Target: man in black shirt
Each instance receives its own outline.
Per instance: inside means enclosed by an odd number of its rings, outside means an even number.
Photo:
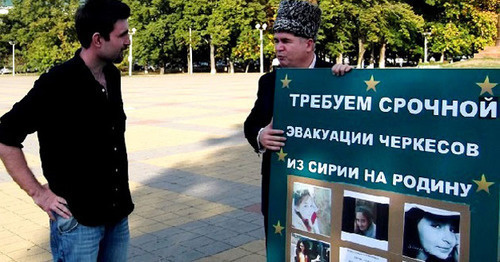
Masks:
[[[51,246],[54,261],[126,261],[129,238],[128,216],[134,209],[128,183],[128,166],[124,135],[126,119],[121,94],[120,72],[112,63],[123,60],[123,51],[130,45],[127,20],[130,15],[130,8],[118,0],[89,0],[77,10],[76,19],[77,36],[82,46],[72,59],[52,69],[37,80],[29,93],[8,112],[0,118],[0,157],[16,183],[32,197],[35,203],[50,216]],[[22,149],[22,143],[28,134],[37,132],[40,147],[43,175],[48,180],[48,185],[41,185],[27,165]]]
[[[282,0],[279,6],[276,19],[273,26],[276,55],[279,62],[279,66],[285,68],[331,68],[333,74],[342,76],[351,70],[351,66],[340,64],[333,65],[318,58],[315,53],[315,42],[320,23],[321,11],[316,1],[288,0]],[[272,125],[276,71],[264,75],[259,79],[257,97],[254,106],[244,124],[245,137],[257,153],[263,153],[262,167],[261,171],[262,177],[262,204],[261,210],[264,217],[264,226],[267,237],[270,181],[270,165],[271,153],[278,150],[285,145],[284,130],[273,129]]]

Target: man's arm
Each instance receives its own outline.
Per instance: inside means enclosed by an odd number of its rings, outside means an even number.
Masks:
[[[69,218],[72,214],[66,206],[67,204],[66,200],[56,195],[49,189],[48,185],[41,185],[30,170],[28,166],[23,152],[20,148],[7,145],[0,143],[0,158],[3,162],[8,172],[14,180],[28,195],[32,197],[35,203],[43,210],[47,213],[52,220],[56,220],[52,212],[54,212],[65,218]]]
[[[245,136],[256,152],[261,152],[265,149],[272,150],[279,150],[279,146],[276,143],[276,139],[283,140],[286,138],[280,136],[283,131],[272,129],[273,100],[274,96],[275,73],[263,75],[259,80],[257,98],[251,111],[244,124],[244,130]]]

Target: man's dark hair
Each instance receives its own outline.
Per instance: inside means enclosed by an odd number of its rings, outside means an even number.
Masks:
[[[109,40],[110,32],[112,32],[114,28],[114,24],[119,20],[126,19],[130,16],[130,8],[124,3],[118,0],[87,0],[86,3],[77,10],[75,18],[75,25],[78,38],[82,46],[85,48],[89,47],[94,33],[98,33],[107,41]]]

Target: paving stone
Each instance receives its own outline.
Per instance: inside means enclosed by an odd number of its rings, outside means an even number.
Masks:
[[[210,262],[229,261],[233,261],[242,257],[245,257],[251,254],[247,251],[240,248],[232,248],[234,249],[227,250],[209,257],[206,257],[196,261],[197,262]]]
[[[166,262],[167,260],[155,254],[151,253],[145,253],[134,257],[130,257],[126,260],[129,262],[144,262],[148,261],[149,262],[164,261]]]
[[[267,259],[263,256],[257,254],[253,254],[248,256],[247,256],[234,260],[234,262],[265,262],[266,260]]]
[[[135,244],[130,244],[129,248],[128,249],[128,257],[129,259],[135,257],[140,256],[147,253],[145,251],[138,246],[134,245]]]
[[[241,245],[249,243],[258,239],[260,239],[250,235],[244,234],[240,234],[236,236],[228,239],[224,242],[235,247],[241,246]]]
[[[172,255],[168,257],[167,256],[167,260],[176,261],[193,261],[198,259],[202,257],[208,255],[206,254],[193,249],[189,249],[182,252],[176,252]]]
[[[222,242],[214,241],[214,242],[209,245],[208,245],[201,247],[195,247],[196,250],[204,254],[209,255],[213,255],[232,248],[232,246]]]
[[[168,260],[172,260],[172,256],[176,256],[179,254],[185,253],[186,252],[193,249],[190,247],[183,246],[179,244],[171,244],[154,252],[157,255],[164,258],[168,261]]]
[[[156,241],[158,240],[158,236],[151,234],[147,234],[136,237],[130,239],[130,243],[131,245],[140,246],[143,244],[150,242]]]

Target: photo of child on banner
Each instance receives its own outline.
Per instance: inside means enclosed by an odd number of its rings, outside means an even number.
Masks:
[[[291,239],[291,246],[290,251],[291,255],[290,260],[292,262],[330,262],[330,244],[325,242],[313,239],[297,234],[292,234]]]
[[[354,229],[354,233],[368,237],[372,238],[376,238],[376,223],[375,225],[376,217],[372,214],[376,213],[375,205],[368,205],[373,203],[367,202],[370,204],[358,203],[356,204],[355,213]],[[358,201],[361,202],[363,201]]]
[[[411,203],[405,203],[404,232],[403,255],[423,261],[444,262],[459,262],[460,233],[459,231],[460,221],[460,213]]]
[[[299,230],[311,233],[324,235],[329,237],[331,228],[331,189],[321,187],[297,182],[293,184],[292,204],[291,207],[292,227]]]
[[[344,193],[342,220],[342,240],[353,242],[359,244],[384,250],[387,250],[388,230],[388,221],[389,199],[385,197],[374,196],[366,194],[346,190]]]

